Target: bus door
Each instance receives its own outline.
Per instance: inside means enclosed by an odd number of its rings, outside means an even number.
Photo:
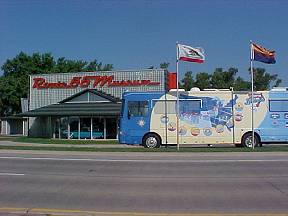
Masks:
[[[271,99],[273,100],[269,100],[269,112],[260,126],[260,132],[261,140],[265,142],[276,141],[288,141],[288,100],[278,99]]]
[[[142,138],[145,133],[150,130],[150,123],[149,106],[149,102],[147,101],[142,101],[138,100],[140,101],[128,101],[127,123],[127,130],[132,137],[134,137],[135,142],[140,143],[142,143]]]

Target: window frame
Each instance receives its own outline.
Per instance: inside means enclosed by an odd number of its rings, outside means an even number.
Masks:
[[[288,112],[288,105],[286,110],[272,110],[271,107],[272,109],[271,102],[278,101],[282,101],[280,102],[286,101],[288,104],[288,100],[286,99],[269,99],[269,112]]]
[[[140,101],[128,101],[127,106],[127,111],[128,119],[130,119],[132,117],[147,117],[149,114],[149,101],[147,100],[140,100],[142,101],[138,100]],[[133,116],[130,112],[130,103],[137,103],[137,114],[133,113]],[[141,116],[140,113],[141,113],[140,110],[142,107],[144,110],[144,112]],[[143,103],[144,101],[144,106],[140,106],[140,103]]]
[[[199,99],[179,99],[179,103],[181,103],[181,101],[187,102],[188,101],[200,101],[200,112],[203,106],[203,101],[200,97]],[[161,102],[165,103],[165,100],[154,99],[153,98],[152,103],[154,107],[157,102]],[[173,100],[175,99],[171,100],[166,100],[166,102],[175,102],[175,104],[177,107],[177,100]],[[166,113],[169,114],[177,114],[177,108],[176,106],[175,109],[175,113]],[[154,114],[163,114],[161,113],[156,113],[154,109],[154,112],[153,110]],[[180,109],[180,106],[179,107]]]

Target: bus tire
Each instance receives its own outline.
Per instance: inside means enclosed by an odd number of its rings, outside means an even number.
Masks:
[[[244,134],[242,138],[242,142],[241,142],[243,147],[252,147],[252,133],[248,133]],[[257,134],[255,134],[254,137],[254,147],[258,147],[263,145],[260,144],[260,140]]]
[[[142,145],[146,148],[159,148],[161,144],[160,137],[158,135],[151,133],[147,134],[146,134],[143,139]]]

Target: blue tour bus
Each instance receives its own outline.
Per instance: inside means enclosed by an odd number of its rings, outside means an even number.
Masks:
[[[231,144],[248,147],[255,146],[260,146],[264,143],[271,143],[288,142],[288,93],[287,88],[274,88],[269,91],[255,91],[253,101],[251,92],[245,91],[238,91],[215,89],[201,91],[197,88],[194,88],[190,91],[179,90],[179,112],[178,116],[176,115],[177,105],[176,89],[168,92],[127,92],[123,93],[122,102],[122,108],[119,125],[118,139],[120,144],[131,144],[142,145],[149,148],[156,148],[166,144],[176,144],[178,139],[179,144]],[[254,140],[254,144],[252,141],[252,108],[253,106]]]

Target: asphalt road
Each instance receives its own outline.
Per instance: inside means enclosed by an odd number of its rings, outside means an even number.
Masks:
[[[288,153],[173,153],[76,153],[54,152],[6,151],[2,150],[0,154],[0,208],[10,208],[80,210],[110,213],[142,213],[169,213],[173,214],[196,213],[288,213]]]

